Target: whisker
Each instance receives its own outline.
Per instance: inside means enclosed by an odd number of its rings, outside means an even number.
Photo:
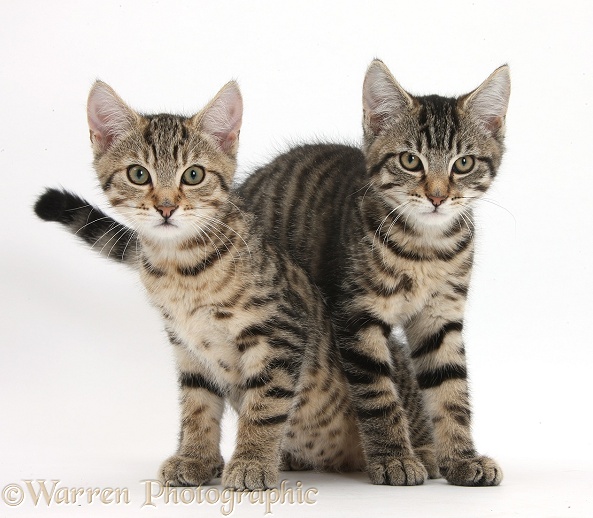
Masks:
[[[205,237],[209,240],[217,255],[219,260],[223,259],[222,258],[218,247],[214,242],[210,236],[208,232],[203,231],[204,230],[200,227],[196,227],[197,223],[195,222],[190,222],[194,228],[199,229],[197,230],[202,230],[203,233]],[[206,224],[207,229],[208,228],[208,224]]]
[[[209,222],[213,222],[216,224],[221,225],[232,232],[239,237],[240,240],[242,241],[246,248],[251,260],[251,252],[248,244],[242,236],[234,229],[219,219],[214,217],[206,217],[202,219],[204,219]]]
[[[237,273],[237,266],[235,256],[231,251],[217,232],[212,223],[203,221],[202,224],[204,225],[205,229],[209,229],[213,234],[222,244],[229,254],[233,263],[234,269],[234,275],[238,274]],[[215,250],[219,260],[222,260],[222,257],[220,253],[219,249],[211,238],[207,231],[206,231],[194,221],[191,222],[191,224],[198,232],[203,234],[211,243]]]
[[[386,240],[390,234],[391,230],[400,217],[402,217],[403,213],[407,207],[408,207],[411,202],[408,201],[401,205],[400,204],[400,208],[402,208],[402,214],[399,214],[392,222],[388,228],[387,233],[386,231],[386,236],[384,239],[383,243],[386,244]],[[407,221],[407,216],[404,222],[404,232],[406,227]]]
[[[244,222],[247,223],[247,220],[243,211],[234,203],[230,200],[228,200],[228,204],[229,202],[240,214]]]
[[[191,240],[199,245],[197,248],[198,254],[198,259],[200,258],[200,254],[202,251],[206,257],[206,250],[202,247],[207,245],[206,241],[204,237],[208,238],[207,234],[196,222],[190,221],[189,223],[196,231],[196,236]]]
[[[106,216],[90,222],[88,222],[88,217],[87,219],[87,223],[78,229],[74,234],[76,235],[82,230],[88,226],[103,220],[110,219],[114,219],[109,216]]]
[[[212,221],[213,220],[206,220],[206,228],[210,229],[222,244],[229,253],[234,264],[235,270],[235,274],[237,267],[235,257],[236,257],[230,250],[225,242],[222,237],[226,238],[227,242],[230,242],[235,251],[237,256],[242,259],[240,250],[236,247],[234,243],[223,233],[218,231],[216,227],[216,220]]]
[[[472,238],[474,237],[473,230],[474,224],[472,220],[467,218],[470,216],[465,212],[469,209],[465,209],[459,213],[461,218],[465,223],[467,227],[470,234],[470,237]]]
[[[412,212],[411,209],[406,216],[406,217],[404,221],[404,230],[405,230],[409,216],[413,213]],[[404,212],[405,214],[405,209],[409,207],[404,207]]]
[[[381,229],[389,217],[400,208],[404,207],[410,203],[409,201],[405,201],[405,202],[397,206],[390,211],[381,222],[375,232],[373,238],[371,250],[374,250],[374,244],[376,239],[379,234],[380,236]],[[397,220],[400,216],[399,214],[398,217],[393,221],[397,221]],[[384,239],[383,243],[387,242]],[[387,238],[388,234],[386,234]]]
[[[459,197],[465,199],[469,199],[476,202],[480,202],[482,201],[488,203],[497,207],[501,209],[511,216],[513,220],[514,224],[514,230],[516,235],[517,227],[517,222],[516,218],[512,212],[505,207],[501,205],[497,202],[491,199],[485,197],[477,196],[466,196],[464,197]]]
[[[367,185],[367,187],[364,193],[361,201],[361,205],[364,204],[365,199],[367,194],[369,190],[373,185],[374,181],[372,179]]]
[[[229,226],[225,222],[220,219],[213,216],[205,215],[207,216],[200,216],[200,219],[217,223],[215,224],[221,225],[232,232],[242,241],[246,248],[250,258],[251,258],[251,251],[247,242],[234,228]],[[245,216],[239,207],[232,202],[230,200],[229,203],[235,207],[240,213],[243,220],[247,223]],[[194,208],[194,213],[199,213],[202,211],[198,208]]]
[[[503,206],[496,202],[490,199],[481,197],[483,198],[478,198],[478,201],[483,201],[491,204],[503,210],[510,215],[513,219],[516,231],[517,221],[513,213],[509,210]]]
[[[116,233],[114,237],[121,233],[121,234],[112,246],[107,254],[107,257],[110,257],[112,252],[115,247],[122,239],[126,237],[130,229],[122,224],[122,229]],[[122,261],[123,259],[123,253],[122,255]],[[109,243],[108,241],[105,246]]]
[[[130,243],[135,236],[136,238],[137,232],[135,229],[129,229],[131,230],[129,239],[126,243],[122,252],[121,260],[124,261],[125,259],[126,252]],[[138,241],[137,237],[135,241],[136,249],[136,256],[138,256]]]
[[[110,225],[107,230],[103,232],[100,236],[96,238],[94,242],[91,246],[91,249],[95,249],[94,248],[98,243],[103,241],[103,240],[108,234],[122,225],[114,221],[110,224]],[[102,246],[105,247],[107,243],[112,240],[114,236]]]
[[[366,196],[366,193],[372,184],[373,180],[371,180],[371,181],[364,185],[359,189],[352,193],[347,196],[350,197],[351,197],[358,193],[363,189],[366,187],[367,191],[365,191],[365,195],[363,195],[363,199],[364,201],[364,196]]]
[[[88,207],[92,207],[92,205],[87,203],[86,205],[81,205],[83,206],[73,208],[65,209],[63,210],[66,212],[74,211],[83,209]]]
[[[107,242],[105,242],[100,251],[100,253],[103,253],[103,251],[108,244],[117,236],[123,232],[127,231],[127,227],[119,223],[111,230],[121,227]],[[107,255],[109,257],[110,253],[113,248],[114,247],[112,247]],[[113,246],[115,246],[119,240],[118,238],[114,244]]]
[[[95,209],[94,206],[91,205],[91,210],[90,210],[88,215],[87,216],[87,225],[89,222],[89,220],[92,214]],[[100,218],[103,219],[107,219],[105,218]],[[82,228],[84,228],[83,226]]]
[[[497,202],[491,199],[485,197],[471,196],[466,196],[464,197],[459,197],[465,199],[470,199],[476,201],[483,201],[491,204],[503,210],[509,214],[513,219],[516,225],[516,219],[513,213],[505,207],[501,205]]]

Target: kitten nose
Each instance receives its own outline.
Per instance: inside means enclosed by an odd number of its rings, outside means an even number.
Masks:
[[[447,198],[446,196],[444,197],[435,196],[427,195],[428,199],[430,200],[433,205],[433,206],[437,207],[441,205]]]
[[[164,219],[166,219],[170,218],[173,213],[178,207],[171,204],[164,204],[155,207],[157,211],[161,214]]]

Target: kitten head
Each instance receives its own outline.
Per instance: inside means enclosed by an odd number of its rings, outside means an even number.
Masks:
[[[237,84],[233,81],[225,85],[203,110],[191,117],[185,117],[167,114],[142,115],[133,110],[105,83],[97,80],[89,95],[87,109],[91,140],[95,158],[94,163],[100,183],[110,202],[132,225],[142,236],[158,241],[187,239],[209,226],[217,215],[228,206],[228,192],[234,177],[239,134],[242,118],[242,98]]]
[[[381,61],[375,59],[368,68],[363,87],[363,123],[365,151],[371,182],[389,206],[398,210],[410,224],[423,227],[446,228],[459,219],[475,199],[480,197],[488,188],[496,175],[503,153],[504,125],[510,91],[510,79],[508,66],[499,67],[475,91],[457,98],[447,98],[435,95],[420,97],[413,96],[402,88]]]

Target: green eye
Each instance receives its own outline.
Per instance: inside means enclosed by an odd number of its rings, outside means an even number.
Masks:
[[[454,163],[452,169],[453,172],[459,174],[466,174],[470,172],[474,167],[475,161],[473,157],[468,155],[469,156],[463,156],[457,159]]]
[[[402,167],[408,171],[414,172],[423,170],[423,165],[421,159],[416,155],[412,153],[408,152],[404,152],[399,155],[399,160]]]
[[[150,183],[151,180],[150,175],[147,169],[141,166],[137,165],[131,165],[127,170],[128,177],[131,182],[137,185],[144,185]]]
[[[205,171],[203,167],[198,165],[194,165],[185,170],[180,181],[184,184],[189,185],[197,185],[201,183],[204,179],[205,175]]]

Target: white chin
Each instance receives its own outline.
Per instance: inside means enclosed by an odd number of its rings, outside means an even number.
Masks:
[[[181,228],[173,224],[166,224],[168,225],[159,224],[145,229],[145,233],[153,239],[163,241],[173,241],[181,239],[184,237],[184,233]]]
[[[433,211],[429,212],[418,214],[417,220],[423,224],[429,226],[442,226],[447,224],[451,219],[451,214],[440,211]]]

